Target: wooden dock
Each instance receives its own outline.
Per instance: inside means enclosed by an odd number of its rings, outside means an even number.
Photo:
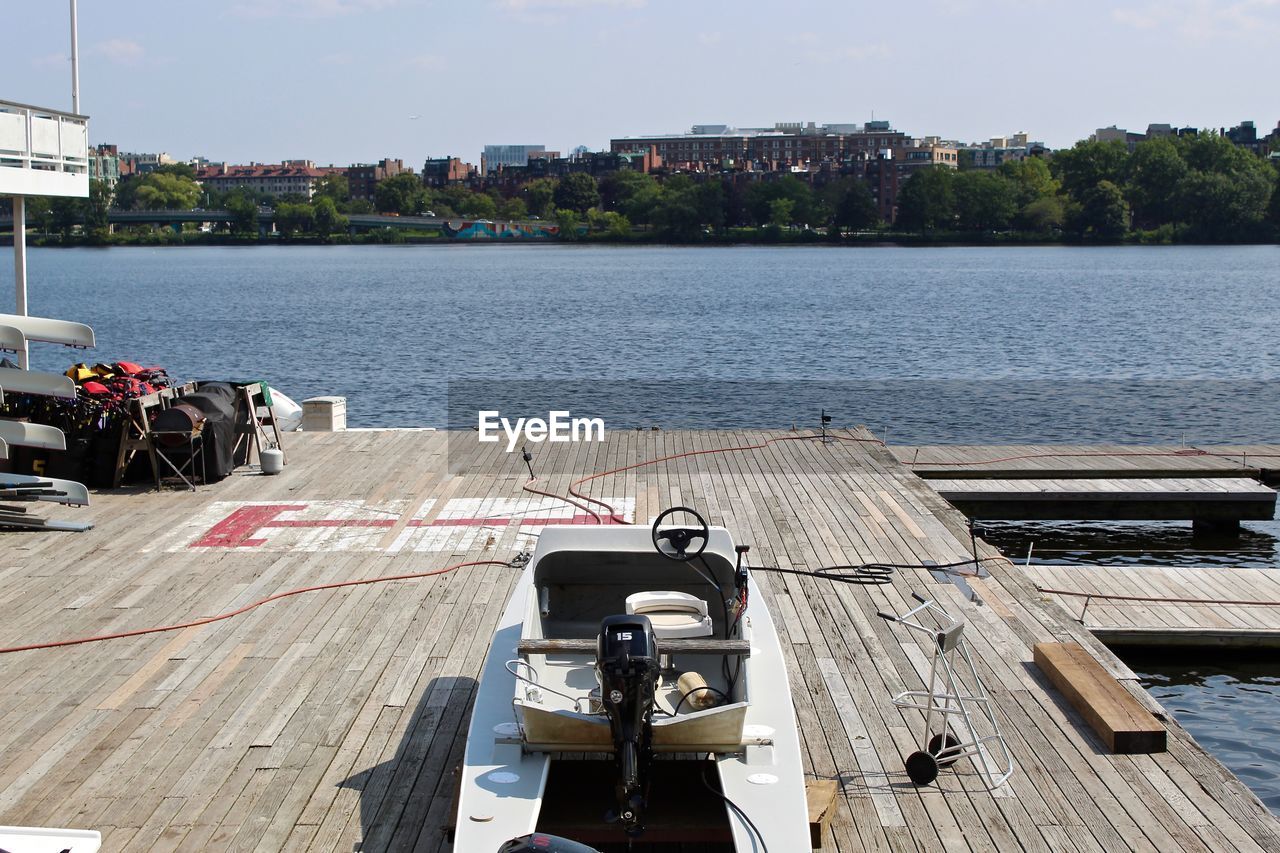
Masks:
[[[1247,477],[1274,483],[1280,472],[1280,445],[1222,446],[1187,447],[1179,445],[1145,446],[1106,444],[1084,445],[1053,444],[1049,445],[965,445],[891,446],[893,456],[920,476],[928,479],[1103,478],[1128,478]]]
[[[99,828],[107,851],[193,850],[448,851],[446,832],[469,710],[490,633],[517,575],[512,568],[487,564],[438,576],[299,594],[203,627],[91,644],[0,655],[0,823]],[[758,576],[782,635],[810,775],[841,785],[827,850],[1072,851],[1280,851],[1280,820],[1138,687],[1131,673],[1055,601],[1046,600],[1022,568],[990,560],[988,577],[967,582],[982,603],[924,568],[898,570],[890,585],[865,587],[773,573]],[[454,446],[455,475],[449,474],[445,433],[377,431],[289,435],[289,467],[276,478],[244,473],[194,492],[96,494],[92,508],[48,513],[95,521],[89,533],[7,533],[0,568],[0,646],[11,646],[177,622],[224,612],[287,589],[432,570],[463,560],[506,560],[532,545],[542,525],[585,521],[572,506],[523,494],[524,464],[495,445]],[[966,519],[883,448],[864,442],[781,441],[753,450],[728,450],[771,437],[757,432],[618,432],[604,443],[541,445],[533,462],[543,488],[562,494],[575,477],[678,452],[717,450],[590,481],[584,488],[642,523],[670,504],[690,504],[752,545],[752,564],[810,568],[841,563],[963,561],[969,550]],[[902,760],[917,747],[919,712],[894,709],[889,697],[927,678],[927,649],[874,614],[908,609],[916,591],[967,617],[972,654],[1000,712],[1018,769],[1007,786],[989,794],[965,760],[944,771],[935,785],[916,789],[907,779]],[[1114,756],[1032,663],[1032,644],[1042,641],[1079,641],[1169,726],[1167,753]]]
[[[931,487],[970,518],[1015,520],[1189,520],[1199,523],[1237,523],[1242,520],[1270,520],[1275,516],[1276,491],[1248,478],[1210,478],[1038,479],[985,479],[929,480]]]
[[[1280,648],[1280,570],[1215,567],[1202,568],[1137,566],[1055,566],[1033,565],[1022,568],[1040,590],[1109,646],[1121,645],[1255,648]]]

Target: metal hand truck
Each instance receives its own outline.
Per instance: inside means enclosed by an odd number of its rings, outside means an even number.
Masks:
[[[878,612],[878,616],[929,636],[933,651],[927,690],[905,691],[892,698],[895,707],[917,709],[925,712],[921,749],[911,754],[905,762],[908,775],[916,785],[926,785],[935,780],[941,767],[946,767],[963,757],[970,757],[989,790],[994,790],[1006,782],[1013,772],[1014,764],[996,717],[996,709],[980,679],[963,637],[965,622],[955,618],[934,601],[912,593],[920,605],[901,615]],[[957,670],[957,654],[963,665]],[[924,624],[924,619],[931,621],[933,625]]]

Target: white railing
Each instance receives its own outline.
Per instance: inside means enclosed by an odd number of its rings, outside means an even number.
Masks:
[[[88,160],[88,119],[84,116],[0,100],[0,191],[26,195],[29,186],[32,192],[40,192],[41,178],[50,178],[59,183],[84,184],[87,192]],[[71,194],[56,191],[52,194]]]

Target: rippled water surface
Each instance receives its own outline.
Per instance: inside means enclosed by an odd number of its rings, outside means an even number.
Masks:
[[[1228,669],[1199,663],[1189,668],[1183,665],[1160,665],[1135,660],[1132,665],[1143,684],[1161,704],[1174,713],[1181,724],[1204,746],[1241,778],[1273,812],[1280,814],[1280,711],[1280,665],[1273,663],[1235,663]]]
[[[99,336],[92,358],[161,364],[183,378],[262,376],[297,400],[322,393],[347,396],[352,425],[440,425],[447,380],[555,378],[663,380],[671,386],[640,400],[654,422],[671,425],[693,412],[705,426],[780,425],[817,420],[812,409],[825,405],[841,423],[865,422],[901,441],[1011,439],[1205,440],[1248,437],[1261,429],[1251,412],[1268,399],[1251,390],[1228,417],[1212,417],[1235,397],[1220,388],[1222,380],[1280,380],[1280,247],[945,248],[708,248],[454,245],[413,247],[215,247],[31,250],[29,264],[31,313],[89,321]],[[1192,381],[1212,390],[1213,405],[1180,405],[1196,394],[1179,385],[1136,403],[1124,386],[1110,385],[1105,395],[1079,384],[1061,389],[1051,381]],[[943,380],[942,387],[905,384],[901,393],[832,388],[832,383]],[[782,383],[702,393],[699,384],[709,379]],[[829,384],[813,393],[788,395],[778,388],[799,378]],[[37,353],[42,363],[61,368],[69,355],[57,348]],[[11,266],[0,263],[0,305],[11,282]]]

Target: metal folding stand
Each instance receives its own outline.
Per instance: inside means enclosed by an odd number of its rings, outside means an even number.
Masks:
[[[203,421],[191,430],[162,431],[152,430],[148,432],[148,440],[157,460],[164,463],[189,490],[196,491],[195,481],[206,483],[203,440]],[[157,470],[157,486],[169,476]],[[182,451],[186,459],[174,451]]]
[[[941,767],[946,767],[963,757],[970,757],[989,791],[1003,785],[1013,773],[1014,763],[996,716],[996,709],[978,674],[963,637],[965,622],[954,618],[935,602],[912,592],[920,605],[901,615],[878,612],[880,617],[929,637],[933,652],[927,690],[905,691],[892,698],[896,707],[924,710],[924,724],[920,749],[906,759],[907,774],[916,785],[926,785],[935,780]]]

